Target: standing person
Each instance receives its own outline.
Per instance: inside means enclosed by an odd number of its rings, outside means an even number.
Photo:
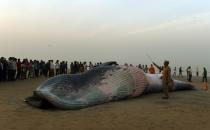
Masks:
[[[45,63],[44,61],[44,65],[43,72],[45,77],[48,77],[48,71],[49,61]]]
[[[59,65],[59,74],[64,74],[64,64],[62,60]]]
[[[176,66],[174,69],[173,77],[176,77]]]
[[[93,68],[94,67],[92,63],[93,62],[89,62],[89,70]]]
[[[6,58],[2,57],[1,60],[2,66],[3,64],[2,77],[2,81],[6,81],[8,76],[8,64]]]
[[[203,81],[206,92],[208,89],[208,85],[207,74],[207,70],[204,66],[203,71]]]
[[[179,78],[181,76],[183,78],[182,72],[183,72],[181,65],[179,68]]]
[[[187,79],[189,82],[189,66],[186,70],[187,75]]]
[[[51,62],[50,64],[51,60],[47,60],[49,61],[46,63],[46,76],[47,78],[50,74],[50,66]]]
[[[87,62],[85,62],[83,63],[84,67],[84,68],[85,73],[88,69],[87,70],[88,66],[87,68]]]
[[[153,65],[151,63],[151,66],[149,68],[149,74],[155,74],[155,69]]]
[[[39,68],[40,76],[44,75],[43,74],[43,71],[44,65],[43,61],[41,60],[39,64]]]
[[[12,63],[12,81],[16,80],[16,76],[17,68],[17,59],[15,58],[13,58]]]
[[[26,77],[26,72],[25,59],[24,59],[21,64],[21,79],[25,79]]]
[[[20,59],[18,59],[17,64],[17,79],[20,80],[21,78],[21,63]]]
[[[25,59],[26,72],[26,79],[30,78],[29,77],[29,70],[30,68],[28,59]]]
[[[198,78],[199,74],[199,70],[197,66],[196,68],[196,75]]]
[[[74,73],[73,70],[74,72],[73,67],[73,62],[71,62],[70,67],[70,74],[73,74]]]
[[[172,81],[171,76],[171,70],[169,66],[169,61],[164,61],[164,66],[162,67],[159,66],[153,62],[153,63],[158,69],[162,70],[162,77],[161,75],[163,89],[164,95],[162,98],[164,99],[168,99],[169,97],[169,86]]]
[[[13,68],[12,63],[12,57],[9,57],[7,64],[8,62],[8,81],[12,81],[12,66]]]
[[[144,65],[143,64],[142,67],[141,65],[143,72],[145,69]]]
[[[57,75],[61,74],[60,73],[60,64],[58,59],[55,64],[56,74]]]
[[[148,73],[148,67],[149,66],[145,65],[145,70],[144,68],[145,73]]]
[[[54,64],[52,59],[50,62],[50,72],[49,76],[52,77],[54,76]]]
[[[34,70],[33,65],[34,67],[33,62],[34,61],[30,60],[29,65],[29,78],[33,78],[34,76]]]
[[[69,73],[68,72],[68,62],[66,60],[65,65],[65,74]]]
[[[188,81],[191,82],[192,82],[192,70],[190,65],[188,68]]]
[[[139,69],[142,69],[142,67],[140,63],[138,66]]]
[[[8,62],[9,64],[9,72],[8,70],[9,75],[8,79],[9,81],[13,81],[16,80],[16,74],[17,66],[16,59],[14,57],[10,57]]]
[[[35,77],[38,78],[39,76],[39,61],[35,60],[34,61],[34,67]]]
[[[79,66],[79,72],[82,73],[84,72],[84,63],[83,65],[80,61]]]
[[[3,68],[2,57],[0,60],[0,83],[3,79]]]

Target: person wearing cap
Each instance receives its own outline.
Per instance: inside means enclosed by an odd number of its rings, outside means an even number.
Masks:
[[[160,70],[162,70],[162,77],[161,75],[163,89],[164,95],[162,98],[164,99],[168,99],[169,97],[169,86],[172,80],[171,77],[171,70],[169,66],[169,61],[165,60],[164,62],[164,66],[162,67],[159,66],[153,62],[154,65]]]

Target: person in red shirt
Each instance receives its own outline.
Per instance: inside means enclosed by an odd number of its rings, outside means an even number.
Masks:
[[[151,74],[155,74],[155,69],[153,65],[151,64],[150,68],[149,69],[149,73]]]

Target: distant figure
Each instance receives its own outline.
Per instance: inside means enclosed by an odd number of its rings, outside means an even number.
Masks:
[[[149,69],[149,73],[151,74],[155,74],[155,69],[153,65],[151,64],[150,68]]]
[[[55,64],[56,75],[59,75],[60,73],[60,64],[58,59]]]
[[[39,61],[35,60],[34,61],[34,67],[35,77],[37,78],[39,75]]]
[[[199,74],[199,70],[197,66],[196,68],[196,75],[198,78]]]
[[[2,59],[0,59],[0,83],[3,79],[3,66]]]
[[[192,82],[192,70],[190,65],[187,70],[188,80],[190,82]]]
[[[1,61],[3,66],[2,77],[2,81],[7,81],[8,77],[8,64],[6,60],[6,58],[2,57],[2,61]]]
[[[189,78],[189,68],[188,66],[186,70],[187,76],[187,81]]]
[[[54,65],[53,60],[50,60],[50,64],[49,77],[53,77],[54,75],[54,70],[55,66]]]
[[[44,66],[44,76],[47,77],[49,76],[50,64],[50,60],[46,62]]]
[[[207,71],[205,67],[204,66],[203,73],[203,81],[206,92],[208,89],[208,84],[207,81],[208,83],[207,76]]]
[[[12,57],[9,57],[8,62],[7,60],[8,66],[8,81],[12,81],[12,66],[13,68],[12,63]]]
[[[161,76],[163,88],[164,94],[165,95],[161,98],[165,99],[168,99],[169,97],[169,93],[168,95],[169,91],[169,86],[172,81],[171,76],[171,70],[169,66],[169,61],[164,61],[164,66],[162,67],[159,66],[153,62],[154,65],[160,70],[162,70],[162,76]]]
[[[142,69],[142,67],[140,63],[138,66],[139,69]]]
[[[84,71],[84,65],[81,61],[79,64],[79,73],[83,73]]]
[[[143,64],[141,67],[144,72],[145,67]]]
[[[26,79],[26,65],[25,64],[26,60],[24,59],[21,64],[21,79]]]
[[[17,66],[16,59],[14,57],[10,57],[8,62],[9,64],[9,73],[8,71],[9,75],[9,81],[13,81],[16,80],[16,74]]]
[[[148,73],[148,66],[146,64],[144,69],[145,73]]]
[[[179,67],[179,78],[181,76],[183,79],[182,71],[183,73],[182,67]]]
[[[68,74],[68,61],[65,61],[65,65],[64,70],[65,68],[65,74]]]
[[[84,68],[85,73],[88,69],[87,62],[83,62]]]
[[[176,66],[174,69],[173,77],[176,77]]]
[[[92,63],[93,62],[89,62],[89,70],[93,68],[94,67]]]
[[[21,78],[21,63],[20,59],[18,59],[17,64],[17,77],[16,77],[19,81]]]
[[[29,69],[28,67],[29,71],[29,75],[28,73],[29,77],[30,78],[34,78],[35,76],[35,67],[34,69],[35,64],[31,59],[29,63]]]

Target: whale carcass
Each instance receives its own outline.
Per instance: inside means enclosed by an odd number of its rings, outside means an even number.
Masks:
[[[26,102],[31,105],[37,107],[51,106],[60,109],[79,109],[95,105],[118,100],[132,98],[137,97],[143,94],[154,92],[161,92],[162,90],[160,75],[157,74],[153,75],[149,74],[145,74],[141,69],[135,67],[121,66],[115,64],[111,64],[107,63],[80,74],[69,74],[56,76],[47,80],[43,83],[34,91],[34,95],[25,99]],[[194,87],[187,83],[175,80],[174,81],[170,91],[183,90],[190,90]]]

